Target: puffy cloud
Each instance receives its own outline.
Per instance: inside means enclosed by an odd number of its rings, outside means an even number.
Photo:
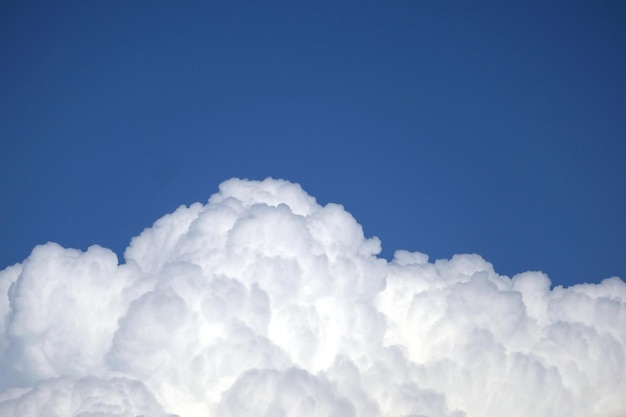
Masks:
[[[118,377],[105,380],[92,377],[87,377],[77,380],[66,377],[45,380],[31,389],[16,389],[8,391],[0,396],[0,416],[29,417],[56,416],[99,417],[134,417],[140,415],[147,415],[155,417],[174,417],[165,413],[153,396],[141,382]]]
[[[319,205],[297,185],[279,180],[249,181],[227,180],[208,201],[178,208],[132,239],[121,265],[112,251],[94,245],[84,252],[50,243],[36,247],[26,261],[0,271],[0,392],[0,416],[57,415],[80,416],[173,415],[268,416],[452,416],[626,416],[626,284],[617,277],[599,283],[552,289],[548,277],[538,272],[526,272],[510,278],[496,273],[493,266],[477,255],[456,255],[452,259],[430,262],[425,254],[398,250],[390,263],[379,257],[380,240],[366,237],[357,221],[338,204]]]

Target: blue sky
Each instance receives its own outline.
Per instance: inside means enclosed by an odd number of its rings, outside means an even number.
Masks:
[[[122,253],[132,236],[181,204],[206,200],[222,181],[234,176],[261,179],[270,176],[297,182],[321,203],[340,202],[363,225],[366,235],[381,237],[385,258],[397,249],[420,250],[434,259],[475,252],[494,264],[497,272],[510,275],[527,270],[543,270],[557,285],[599,281],[614,274],[626,278],[626,165],[626,6],[621,2],[476,2],[472,4],[423,2],[222,2],[190,3],[160,2],[5,2],[0,9],[0,196],[0,268],[25,259],[35,245],[50,241],[83,249],[96,243]]]

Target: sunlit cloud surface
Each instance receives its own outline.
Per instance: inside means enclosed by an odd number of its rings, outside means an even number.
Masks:
[[[280,180],[251,181],[234,179],[224,182],[207,203],[180,207],[131,240],[121,263],[112,251],[95,245],[84,252],[50,243],[36,247],[25,261],[0,271],[0,416],[220,416],[225,417],[270,416],[368,416],[488,417],[493,416],[626,416],[626,284],[615,276],[600,283],[551,288],[550,279],[542,272],[525,272],[512,277],[498,275],[491,264],[474,253],[430,262],[426,254],[398,250],[391,262],[379,257],[381,241],[366,237],[359,223],[339,204],[320,205],[296,184]]]

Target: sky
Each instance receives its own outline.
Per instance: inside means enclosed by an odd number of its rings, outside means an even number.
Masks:
[[[424,252],[434,259],[450,259],[454,254],[478,253],[504,276],[537,269],[546,273],[554,286],[599,281],[612,276],[626,277],[624,254],[626,247],[626,76],[626,7],[619,1],[495,2],[450,3],[412,1],[384,2],[196,2],[9,2],[0,5],[0,268],[26,260],[35,246],[53,240],[64,247],[85,250],[94,243],[113,250],[120,259],[133,236],[182,204],[206,201],[227,178],[282,178],[299,184],[320,203],[340,203],[362,226],[366,236],[380,238],[383,257],[390,260],[397,249]]]
[[[231,417],[481,417],[510,416],[601,417],[626,415],[626,218],[626,5],[618,1],[494,2],[358,1],[169,2],[161,0],[124,2],[2,2],[0,12],[0,417],[78,416]]]

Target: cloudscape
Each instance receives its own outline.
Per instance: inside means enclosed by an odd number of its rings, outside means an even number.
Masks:
[[[580,284],[568,287],[554,286],[542,272],[523,272],[511,277],[499,274],[492,264],[477,254],[460,254],[447,259],[430,260],[426,254],[398,249],[391,261],[380,256],[381,241],[366,234],[356,219],[339,204],[320,205],[296,183],[268,178],[262,181],[232,179],[222,183],[206,204],[195,203],[168,213],[131,240],[121,261],[112,250],[95,245],[82,252],[52,242],[35,247],[26,260],[0,271],[0,417],[57,416],[313,416],[437,416],[460,417],[519,416],[626,417],[626,284],[617,276],[595,284]]]

